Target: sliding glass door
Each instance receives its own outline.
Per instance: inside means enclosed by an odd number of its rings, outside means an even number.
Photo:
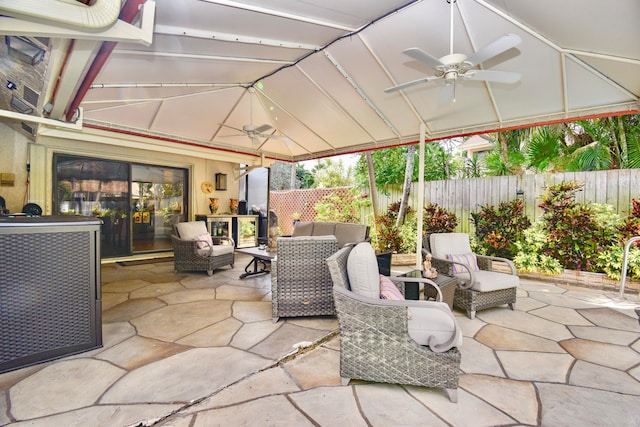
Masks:
[[[131,196],[132,224],[132,238],[133,252],[141,252],[173,249],[170,236],[174,224],[185,220],[185,214],[186,198],[184,192],[186,176],[186,171],[182,169],[168,168],[164,167],[133,164],[132,169]]]
[[[99,217],[103,222],[101,233],[101,255],[105,257],[124,256],[142,252],[166,251],[172,249],[170,235],[173,224],[186,219],[187,196],[184,191],[188,177],[187,170],[167,167],[57,154],[54,158],[54,190],[53,211],[54,215],[78,215]]]

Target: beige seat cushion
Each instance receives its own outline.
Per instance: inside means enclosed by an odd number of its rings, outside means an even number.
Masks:
[[[347,260],[347,270],[351,291],[362,296],[379,299],[380,297],[380,280],[378,267],[374,249],[368,242],[364,242],[357,245],[352,249]]]
[[[311,236],[313,232],[314,227],[314,223],[312,222],[298,221],[294,226],[294,228],[292,232],[292,237],[303,236]]]
[[[338,247],[341,248],[348,243],[354,243],[361,242],[365,241],[366,235],[367,227],[359,224],[341,223],[337,223],[335,226],[335,235],[338,240]]]
[[[456,330],[455,319],[440,310],[428,307],[411,307],[410,310],[411,315],[408,320],[408,334],[414,341],[421,345],[428,345],[430,337],[434,336],[436,339],[436,344],[442,344],[448,341],[452,336]],[[462,334],[460,329],[458,328],[454,347],[460,347],[462,344]],[[447,304],[443,302],[429,302],[430,305],[438,305],[450,312]]]
[[[184,240],[195,240],[199,236],[208,233],[205,221],[191,221],[189,222],[183,222],[175,224],[175,228],[180,238]]]
[[[232,253],[234,252],[234,247],[230,245],[213,245],[213,256],[217,256]]]
[[[516,275],[491,271],[482,270],[474,272],[476,281],[472,289],[483,292],[492,291],[516,287],[519,285],[519,277]],[[454,276],[464,280],[468,280],[470,276],[466,273],[461,273]]]
[[[328,222],[315,222],[313,226],[313,230],[312,235],[317,236],[331,235],[335,235],[335,229],[336,223]]]
[[[472,252],[470,245],[468,233],[434,233],[430,235],[430,246],[432,255],[437,258],[446,259],[448,254],[463,254]]]

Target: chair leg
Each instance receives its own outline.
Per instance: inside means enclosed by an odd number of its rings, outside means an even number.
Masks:
[[[508,303],[509,308],[513,311],[514,309],[514,303]]]
[[[214,272],[214,271],[212,268],[211,270],[207,270],[208,277],[209,276],[213,276]]]
[[[445,389],[446,392],[449,398],[452,403],[457,403],[458,399],[457,393],[457,389]]]
[[[475,318],[476,310],[467,310],[467,315],[469,319],[473,320]]]
[[[341,382],[342,386],[347,386],[349,383],[351,379],[352,378],[347,378],[341,377]]]
[[[279,321],[279,317],[272,317],[272,321],[273,323],[277,323]]]

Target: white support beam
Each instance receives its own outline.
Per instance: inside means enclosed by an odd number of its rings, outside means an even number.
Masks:
[[[253,63],[260,63],[273,64],[281,66],[291,65],[294,62],[290,61],[267,59],[263,59],[243,57],[237,57],[213,55],[189,54],[167,52],[128,50],[114,50],[113,55],[149,56],[183,59],[215,60],[222,61],[227,61]]]
[[[53,109],[51,110],[50,117],[63,119],[70,102],[85,74],[87,69],[101,45],[101,42],[92,40],[77,40],[73,46],[66,64],[62,70],[62,74],[59,78],[57,90],[55,94],[55,99],[51,100],[53,104]]]
[[[102,31],[84,31],[71,28],[38,22],[34,22],[21,19],[4,16],[0,17],[0,27],[3,35],[42,37],[46,37],[66,39],[87,40],[138,43],[147,46],[151,45],[153,38],[153,28],[155,17],[155,2],[151,0],[147,0],[141,12],[141,26],[137,27],[119,20],[114,25],[107,29]]]
[[[422,238],[424,206],[424,184],[425,156],[425,150],[426,128],[425,124],[421,122],[420,127],[419,158],[419,167],[418,176],[419,174],[418,189],[417,230],[416,264],[414,268],[422,270],[422,253],[423,243]]]
[[[226,6],[235,8],[264,14],[311,24],[329,28],[337,29],[342,31],[353,32],[358,29],[348,27],[331,22],[322,21],[320,20],[275,10],[234,1],[228,0],[200,0],[202,1],[223,6]]]
[[[0,117],[3,117],[18,121],[41,124],[53,127],[77,130],[82,130],[83,118],[82,108],[79,108],[78,119],[74,122],[64,122],[38,116],[31,115],[0,109]]]
[[[253,37],[245,35],[232,34],[219,32],[198,30],[191,28],[163,25],[156,25],[155,29],[155,33],[161,35],[181,36],[230,42],[252,44],[294,49],[299,49],[315,51],[322,47],[316,45],[280,40]]]

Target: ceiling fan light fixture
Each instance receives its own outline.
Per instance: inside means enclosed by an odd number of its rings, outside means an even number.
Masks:
[[[447,71],[444,75],[445,85],[448,85],[454,83],[457,78],[458,74],[458,72],[454,69]]]

